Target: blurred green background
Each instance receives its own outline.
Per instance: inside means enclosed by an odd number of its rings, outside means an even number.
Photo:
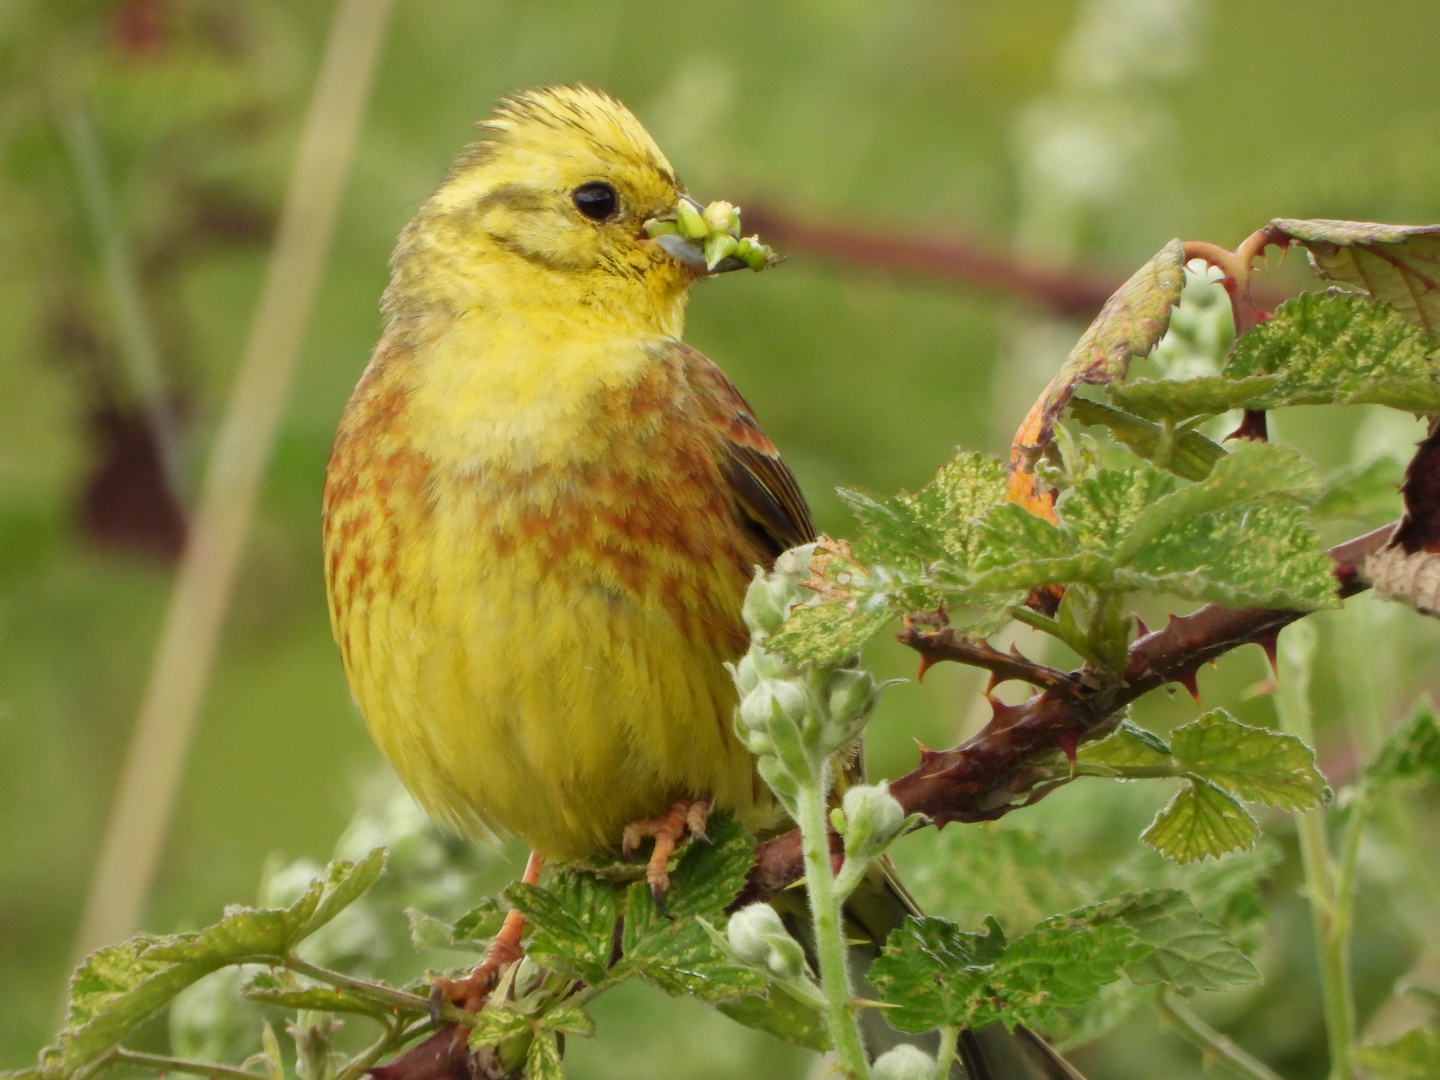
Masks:
[[[212,921],[226,902],[252,902],[268,855],[327,857],[380,763],[349,700],[328,628],[319,563],[319,493],[334,422],[380,328],[376,305],[393,239],[501,92],[538,83],[586,80],[626,100],[652,131],[695,193],[803,221],[964,242],[1117,281],[1175,235],[1233,245],[1272,216],[1440,221],[1440,6],[1421,0],[1315,0],[1302,6],[1215,0],[797,0],[733,3],[405,0],[396,6],[329,263],[173,820],[145,928],[164,932]],[[77,919],[167,593],[181,519],[165,496],[118,348],[115,315],[63,127],[78,114],[93,128],[183,432],[182,470],[193,485],[230,385],[331,7],[317,0],[12,0],[0,7],[0,668],[0,1068],[24,1065],[52,1033]],[[988,288],[828,262],[798,250],[777,273],[707,282],[692,299],[687,337],[735,378],[810,494],[823,530],[846,534],[837,483],[887,492],[920,485],[954,446],[999,450],[1082,326]],[[807,1060],[696,1006],[635,987],[603,1005],[597,1043],[571,1042],[574,1077],[804,1075]],[[1356,708],[1387,724],[1435,677],[1435,634],[1414,615],[1397,620],[1366,599],[1354,615],[1323,618],[1328,656],[1318,690],[1322,761],[1336,783],[1354,768]],[[1274,911],[1261,955],[1270,986],[1205,1004],[1210,1017],[1291,1077],[1323,1075],[1324,1039],[1288,824],[1276,817],[1273,831],[1288,854],[1268,891]],[[1362,1024],[1405,971],[1433,969],[1440,918],[1407,890],[1403,856],[1380,846],[1367,853],[1358,956]],[[946,746],[981,717],[970,672],[936,669],[924,683],[890,691],[869,739],[872,776],[896,776],[913,766],[913,739]],[[1026,815],[1080,869],[1135,854],[1139,832],[1166,791],[1070,788]],[[1420,431],[1409,419],[1303,409],[1278,425],[1329,468],[1403,452]],[[1077,1057],[1096,1078],[1200,1075],[1198,1057],[1143,1016]],[[1268,674],[1256,649],[1201,674],[1207,701],[1269,724],[1268,698],[1241,694]],[[1148,703],[1141,719],[1163,726],[1195,715],[1185,698]],[[921,863],[958,830],[916,838],[902,858]],[[885,674],[911,674],[912,660],[882,647],[873,659]],[[1293,259],[1276,288],[1294,288],[1303,275]]]

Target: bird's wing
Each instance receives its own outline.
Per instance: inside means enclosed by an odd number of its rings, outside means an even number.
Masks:
[[[745,399],[725,375],[701,353],[682,345],[692,384],[706,405],[709,420],[723,434],[724,470],[739,505],[746,517],[762,530],[774,555],[815,539],[817,535],[807,503],[795,479],[772,442],[761,429]]]

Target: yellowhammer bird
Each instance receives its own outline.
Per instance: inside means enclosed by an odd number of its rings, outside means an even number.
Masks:
[[[777,807],[731,728],[737,696],[725,668],[749,643],[739,610],[754,567],[815,536],[807,506],[791,474],[734,387],[712,362],[680,341],[687,288],[708,272],[758,263],[764,249],[726,241],[702,253],[678,234],[651,239],[646,222],[696,213],[669,163],[636,119],[618,102],[586,87],[535,90],[506,100],[399,238],[383,303],[388,325],[340,423],[324,491],[325,566],[334,627],[353,694],[379,747],[426,810],[465,833],[494,828],[521,835],[541,860],[591,856],[655,834],[651,885],[663,889],[665,858],[686,825],[699,830],[706,806],[729,810],[753,830],[776,824]]]

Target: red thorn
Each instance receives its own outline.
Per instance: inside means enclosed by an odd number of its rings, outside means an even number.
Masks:
[[[923,683],[924,676],[933,663],[932,658],[927,655],[922,654],[919,661],[917,676],[917,682]]]
[[[987,692],[985,696],[992,709],[992,723],[1005,727],[1014,721],[1015,715],[1022,711],[1017,707],[1008,705]]]
[[[996,687],[1002,684],[1006,680],[1002,679],[998,672],[991,671],[988,676],[986,685],[983,693],[987,698],[991,697]]]
[[[1188,691],[1198,706],[1202,704],[1198,686],[1197,676],[1195,667],[1169,675],[1170,681],[1179,683]]]
[[[1137,630],[1137,638],[1144,637],[1148,635],[1150,631],[1143,619],[1137,614],[1133,616],[1135,621]]]
[[[1076,755],[1078,744],[1078,735],[1074,733],[1065,733],[1057,736],[1057,743],[1064,753],[1069,763],[1070,775],[1071,779],[1075,778],[1077,762]]]
[[[1166,626],[1167,628],[1177,621],[1179,617],[1173,613],[1167,613],[1167,621]]]
[[[1253,640],[1263,649],[1277,681],[1279,677],[1278,666],[1278,641],[1279,631],[1277,630],[1258,637]]]

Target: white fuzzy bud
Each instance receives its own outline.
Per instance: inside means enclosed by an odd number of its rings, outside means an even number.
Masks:
[[[727,928],[727,936],[731,947],[740,958],[754,965],[763,965],[780,977],[796,977],[802,972],[804,965],[803,950],[785,928],[778,914],[767,903],[756,903],[743,908],[732,916]]]
[[[767,732],[777,719],[787,720],[798,725],[804,719],[807,709],[807,696],[803,688],[788,680],[764,679],[742,700],[739,710],[740,721],[746,727],[754,731]]]
[[[866,670],[841,669],[832,673],[827,682],[825,691],[829,715],[835,723],[849,723],[865,718],[876,703],[879,691],[874,679]]]
[[[903,806],[888,792],[888,783],[875,785],[862,785],[850,788],[844,795],[842,804],[846,820],[845,844],[847,853],[863,853],[863,849],[882,844],[894,837],[903,826],[906,816]]]
[[[936,1060],[911,1044],[901,1044],[889,1050],[874,1061],[871,1071],[874,1080],[932,1080],[936,1070]]]
[[[758,573],[748,588],[742,610],[743,618],[754,636],[764,637],[778,630],[788,614],[788,605],[784,604],[784,597],[776,598],[764,573]]]

